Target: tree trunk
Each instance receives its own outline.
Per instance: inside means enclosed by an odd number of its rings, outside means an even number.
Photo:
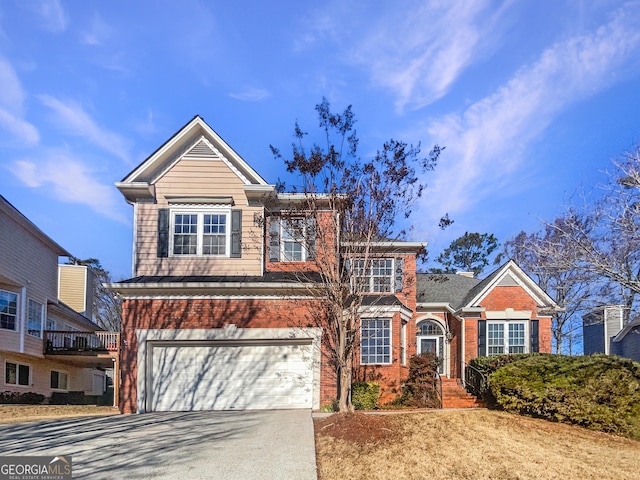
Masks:
[[[351,400],[351,388],[352,370],[351,363],[348,361],[346,365],[338,369],[338,411],[341,413],[348,413],[353,412],[354,409]]]

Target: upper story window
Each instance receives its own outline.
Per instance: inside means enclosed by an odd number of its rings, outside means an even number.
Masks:
[[[17,321],[16,323],[17,314],[18,296],[16,293],[0,290],[0,328],[8,330],[16,331]]]
[[[315,257],[315,241],[316,237],[315,224],[315,219],[311,217],[278,217],[274,216],[270,218],[269,229],[269,261],[274,262],[301,262],[313,260]]]
[[[162,208],[158,210],[158,257],[206,256],[233,257],[231,258],[241,257],[242,211],[227,208],[200,206],[195,207],[185,206],[178,208]]]
[[[43,309],[43,305],[36,301],[29,298],[28,305],[27,334],[40,338],[42,337]]]
[[[228,225],[229,221],[229,212],[216,211],[208,212],[182,212],[174,211],[172,215],[172,247],[171,251],[173,256],[190,255],[208,256],[206,255],[228,256],[230,238]]]
[[[281,221],[281,257],[282,261],[305,261],[307,248],[305,248],[306,236],[306,223],[303,218],[283,218]]]
[[[368,262],[363,259],[356,259],[354,262],[354,268],[355,280],[364,292],[377,293],[391,293],[402,290],[402,259],[382,258],[375,258],[368,261]],[[395,267],[399,267],[399,272],[397,272]]]

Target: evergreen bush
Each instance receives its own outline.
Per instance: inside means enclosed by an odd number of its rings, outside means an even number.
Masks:
[[[528,356],[497,369],[488,379],[489,387],[499,406],[508,411],[555,421],[576,424],[590,429],[619,434],[640,440],[640,363],[617,357],[598,354],[593,356],[573,357],[547,354]]]
[[[352,404],[356,410],[372,410],[376,408],[380,393],[380,385],[375,382],[356,382],[352,384],[351,396],[352,394]]]

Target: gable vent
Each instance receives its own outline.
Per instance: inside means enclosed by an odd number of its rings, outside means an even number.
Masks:
[[[203,141],[201,140],[182,157],[186,159],[207,160],[215,160],[219,159],[215,152]]]
[[[507,273],[504,277],[498,284],[498,286],[516,286],[520,285],[517,282],[510,273]]]

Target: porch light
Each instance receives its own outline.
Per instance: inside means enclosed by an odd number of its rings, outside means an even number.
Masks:
[[[449,330],[447,330],[445,334],[446,339],[449,344],[452,340],[454,336],[453,332],[452,332]]]

